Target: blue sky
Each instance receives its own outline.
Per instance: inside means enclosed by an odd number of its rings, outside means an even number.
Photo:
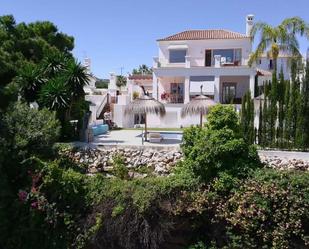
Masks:
[[[255,15],[257,21],[264,21],[274,25],[279,24],[285,17],[300,16],[309,23],[308,0],[213,0],[158,0],[154,1],[140,0],[32,0],[0,0],[0,15],[13,14],[18,22],[30,22],[40,20],[48,20],[54,22],[60,30],[75,37],[75,44],[74,55],[81,61],[86,55],[92,59],[92,70],[98,77],[108,77],[109,72],[121,73],[119,69],[123,67],[123,73],[131,72],[132,68],[136,67],[140,64],[152,65],[152,59],[157,53],[156,39],[178,32],[189,29],[201,29],[222,28],[245,33],[245,16],[250,13]],[[301,49],[304,53],[309,45],[306,40],[301,39]]]

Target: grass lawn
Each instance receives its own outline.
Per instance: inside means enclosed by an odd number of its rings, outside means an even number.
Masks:
[[[149,128],[146,130],[151,131],[183,131],[183,128]],[[124,128],[126,129],[122,129],[125,130],[144,130],[144,128]]]

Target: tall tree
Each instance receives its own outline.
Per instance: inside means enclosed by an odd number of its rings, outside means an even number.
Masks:
[[[276,144],[276,132],[277,120],[277,116],[278,112],[277,112],[278,92],[278,85],[276,73],[274,70],[272,77],[271,85],[271,89],[269,95],[269,127],[270,135],[269,133],[270,138],[270,142],[272,146],[275,146]]]
[[[133,69],[132,74],[141,74],[143,75],[148,74],[152,74],[152,68],[151,68],[144,64],[140,65],[137,69]]]
[[[277,26],[272,26],[268,24],[263,22],[259,22],[254,25],[251,31],[251,37],[253,41],[258,33],[260,33],[260,39],[257,47],[254,53],[251,54],[249,61],[249,65],[251,65],[260,58],[262,54],[266,52],[268,57],[272,58],[274,62],[274,68],[277,72],[277,60],[280,51],[287,52],[292,55],[301,58],[299,50],[299,44],[296,35],[306,36],[309,40],[309,27],[307,23],[302,19],[298,17],[294,17],[292,18],[288,18],[282,21],[282,23]]]
[[[279,75],[278,88],[278,118],[277,137],[277,144],[279,147],[283,147],[283,133],[284,127],[285,111],[285,107],[284,103],[285,97],[285,82],[284,77],[283,70],[282,67]]]
[[[249,90],[244,96],[242,99],[241,119],[241,122],[243,137],[247,143],[252,144],[254,143],[255,139],[254,119],[254,105],[253,100],[251,97],[251,93]]]
[[[0,109],[6,108],[10,100],[13,100],[10,95],[13,94],[9,91],[5,91],[9,83],[17,76],[18,72],[27,62],[35,64],[39,64],[45,56],[53,51],[65,53],[67,56],[72,57],[71,52],[74,46],[74,38],[63,33],[59,32],[58,28],[53,24],[49,22],[37,22],[28,24],[22,23],[17,24],[13,16],[11,15],[7,15],[5,16],[0,16],[0,97]]]
[[[264,123],[263,117],[263,113],[262,100],[262,96],[260,96],[259,103],[259,118],[258,135],[258,144],[263,147],[264,146],[263,133],[263,121]],[[264,99],[263,100],[264,102]]]
[[[303,132],[304,147],[308,149],[309,147],[309,60],[307,60],[306,64],[305,75],[302,86],[303,87],[304,109],[303,113],[304,117],[303,126],[304,124],[304,134]]]

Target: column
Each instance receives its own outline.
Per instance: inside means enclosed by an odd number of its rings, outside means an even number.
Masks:
[[[185,77],[184,92],[184,103],[188,103],[190,100],[190,77],[188,76]]]
[[[153,77],[152,90],[152,96],[153,98],[158,100],[158,79],[156,75],[154,74],[156,73],[153,73]]]
[[[255,86],[255,75],[250,75],[249,86],[250,91],[251,93],[251,97],[254,98]]]
[[[216,103],[220,103],[220,78],[219,76],[215,76],[214,85],[214,100]]]

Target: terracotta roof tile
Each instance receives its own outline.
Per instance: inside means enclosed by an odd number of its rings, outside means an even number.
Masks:
[[[144,74],[146,75],[140,74],[133,74],[135,75],[130,75],[128,78],[131,80],[152,80],[153,77],[152,74]]]
[[[189,30],[187,31],[181,32],[167,37],[162,39],[158,39],[157,41],[164,41],[183,40],[197,40],[218,39],[238,39],[249,38],[247,35],[239,33],[226,30]]]

